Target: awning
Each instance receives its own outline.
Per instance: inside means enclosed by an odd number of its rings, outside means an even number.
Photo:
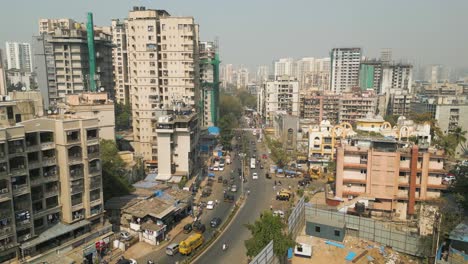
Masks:
[[[48,229],[42,233],[37,237],[33,239],[21,244],[20,248],[23,250],[37,245],[62,235],[68,233],[77,229],[85,226],[90,225],[90,221],[86,220],[81,220],[81,221],[68,225],[60,222]]]

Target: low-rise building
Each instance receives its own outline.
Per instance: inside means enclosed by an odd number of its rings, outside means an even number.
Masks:
[[[439,198],[442,190],[448,189],[442,182],[443,176],[446,172],[444,168],[444,161],[445,157],[443,151],[432,149],[425,149],[403,142],[387,139],[355,138],[344,142],[337,148],[336,159],[336,173],[335,196],[346,201],[357,197],[364,196],[371,200],[368,205],[373,213],[384,213],[397,218],[404,219],[415,214],[419,203]]]
[[[339,123],[347,122],[353,124],[357,119],[364,118],[369,114],[375,115],[377,108],[377,102],[378,98],[375,93],[371,91],[359,93],[350,93],[342,94],[339,105]]]
[[[318,125],[324,120],[328,120],[332,124],[337,124],[338,120],[340,95],[338,94],[329,94],[302,94],[300,98],[300,115],[301,119],[305,119],[309,120],[314,124]]]
[[[275,138],[279,139],[287,153],[292,153],[296,150],[297,142],[297,137],[299,126],[299,121],[297,116],[289,115],[283,112],[277,112],[274,117],[273,121],[275,133]]]

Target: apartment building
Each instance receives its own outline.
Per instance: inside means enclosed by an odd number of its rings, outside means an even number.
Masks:
[[[129,13],[127,20],[127,49],[130,91],[132,105],[133,127],[135,151],[147,161],[156,161],[158,157],[156,134],[154,130],[159,116],[165,116],[167,110],[178,106],[196,107],[200,99],[199,84],[199,60],[198,55],[199,33],[198,26],[195,22],[193,17],[180,17],[172,16],[164,10],[154,10],[143,7],[135,7]]]
[[[5,66],[3,63],[3,56],[1,48],[0,50],[0,95],[5,95],[7,94],[6,77],[6,71]]]
[[[354,138],[348,143],[337,147],[336,160],[336,177],[335,196],[347,201],[359,196],[368,201],[367,206],[375,214],[384,214],[401,219],[406,219],[414,215],[419,203],[439,198],[442,190],[447,189],[447,185],[442,184],[442,178],[445,173],[444,166],[444,156],[443,151],[432,149],[423,149],[416,146],[408,146],[406,142],[402,143],[393,140],[361,138]]]
[[[219,56],[216,52],[216,47],[214,42],[200,42],[199,46],[200,54],[200,72],[201,94],[200,110],[202,119],[201,126],[206,128],[212,126],[217,126],[219,118],[219,62],[220,64]]]
[[[290,115],[299,116],[299,82],[293,77],[285,76],[275,78],[277,79],[273,81],[267,81],[263,87],[264,95],[264,107],[265,111],[263,115],[266,119],[268,125],[273,126],[273,119],[275,112],[281,111],[286,113]]]
[[[270,71],[268,65],[260,65],[262,66],[258,66],[256,76],[256,83],[259,85],[263,84],[263,83],[269,79]]]
[[[237,89],[246,89],[248,84],[249,84],[249,71],[248,69],[244,67],[240,67],[240,68],[236,70],[235,74],[236,78],[236,85]]]
[[[107,93],[88,93],[74,94],[66,95],[63,103],[58,103],[58,112],[61,114],[66,114],[74,117],[87,118],[97,118],[98,120],[99,135],[101,139],[111,140],[115,141],[115,106],[113,101],[109,99]]]
[[[128,74],[128,70],[127,37],[127,22],[117,19],[113,19],[111,24],[112,40],[113,47],[112,50],[113,76],[115,94],[115,98],[116,102],[123,104],[130,104],[130,92]]]
[[[293,58],[282,58],[274,62],[274,78],[276,79],[283,76],[294,77],[296,76],[296,65]]]
[[[226,89],[228,84],[234,84],[234,66],[231,64],[220,65],[221,69],[221,74],[220,79],[221,77],[223,87]]]
[[[6,42],[6,53],[7,69],[15,69],[20,71],[27,72],[31,73],[33,71],[31,47],[30,43]]]
[[[197,174],[201,165],[200,163],[197,146],[200,132],[198,115],[189,109],[185,109],[168,113],[168,115],[159,117],[156,127],[156,135],[158,147],[158,174],[155,180],[170,182],[179,182],[183,178],[188,179]]]
[[[331,62],[331,72],[330,87],[331,91],[335,93],[350,92],[352,88],[359,86],[359,73],[361,57],[361,48],[333,48],[330,54]]]
[[[399,64],[388,64],[384,65],[382,69],[381,80],[381,86],[378,92],[379,94],[383,94],[390,93],[394,89],[399,89],[408,91],[408,93],[412,94],[413,70],[413,66],[409,64],[403,64],[397,63]]]
[[[336,94],[330,94],[327,93],[323,94],[305,94],[300,96],[300,118],[310,120],[314,124],[318,125],[324,120],[328,120],[332,124],[338,124],[338,118],[340,102],[340,95]]]
[[[16,123],[15,118],[22,113],[14,102],[1,102],[0,111],[3,115],[0,131],[0,207],[1,224],[0,229],[0,263],[21,257],[33,256],[53,248],[62,242],[76,239],[83,239],[93,233],[86,233],[102,222],[103,200],[101,170],[99,154],[98,119],[71,119],[65,116],[34,119]]]
[[[41,20],[39,22],[41,35],[33,37],[33,54],[36,68],[38,86],[42,93],[44,100],[45,107],[53,106],[64,98],[66,94],[90,91],[93,86],[90,82],[95,82],[95,88],[108,92],[113,95],[112,56],[112,36],[105,31],[96,27],[94,31],[95,63],[96,68],[95,79],[91,81],[87,34],[85,25],[73,21],[68,19],[61,20],[55,23],[55,20]]]
[[[391,89],[388,99],[388,104],[386,109],[386,113],[389,115],[404,116],[408,116],[411,112],[411,101],[413,100],[414,96],[408,92],[408,90],[397,89],[393,89],[392,91]]]
[[[365,118],[369,114],[374,115],[376,114],[378,97],[371,91],[366,92],[356,93],[345,93],[341,95],[339,106],[339,116],[338,114],[339,123],[347,122],[352,124],[358,119]]]
[[[366,60],[361,62],[360,69],[359,78],[359,82],[361,90],[365,91],[366,90],[373,90],[377,92],[380,91],[382,78],[382,68],[383,66],[381,61],[375,60]]]

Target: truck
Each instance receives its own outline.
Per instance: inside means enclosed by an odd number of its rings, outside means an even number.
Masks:
[[[255,169],[256,167],[256,159],[255,158],[251,158],[250,163],[250,167],[251,169]]]
[[[188,255],[190,254],[196,249],[203,244],[204,240],[204,236],[198,233],[190,236],[179,244],[179,253],[183,255]]]

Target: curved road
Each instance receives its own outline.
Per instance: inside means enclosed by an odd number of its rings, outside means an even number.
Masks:
[[[244,205],[229,227],[222,235],[195,263],[199,264],[212,263],[247,263],[246,248],[245,250],[244,241],[250,238],[250,232],[245,226],[246,223],[253,223],[259,217],[261,212],[269,208],[275,193],[273,190],[273,180],[265,178],[265,173],[268,168],[265,164],[265,170],[260,170],[258,166],[257,169],[253,170],[246,174],[248,181],[244,188],[251,190]],[[264,148],[259,148],[256,153],[258,159],[263,154],[267,152]],[[259,180],[253,180],[251,175],[254,170],[259,174]],[[249,131],[247,134],[250,141],[257,142]],[[250,146],[248,161],[252,154],[254,148],[251,144],[247,144]],[[227,251],[222,250],[222,243],[227,243],[229,247]]]

